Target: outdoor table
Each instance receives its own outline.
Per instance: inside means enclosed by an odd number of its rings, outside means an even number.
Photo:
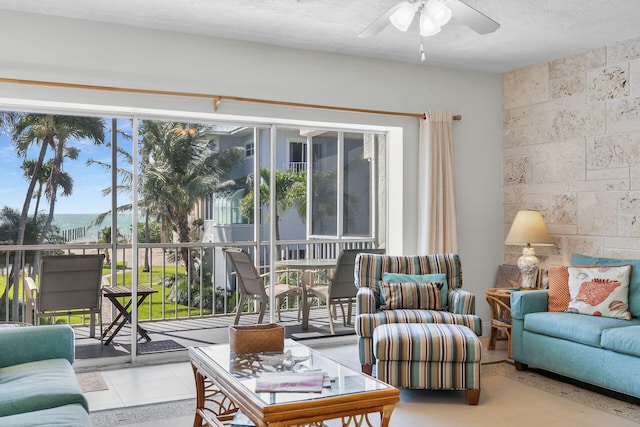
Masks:
[[[132,287],[122,286],[108,287],[103,288],[103,295],[116,307],[119,312],[117,316],[104,331],[101,338],[104,339],[113,327],[117,326],[113,333],[104,341],[104,345],[108,345],[118,333],[123,328],[127,321],[131,324],[131,318],[130,309],[132,305]],[[158,291],[154,289],[146,286],[137,286],[137,307],[139,307],[146,298],[150,295]],[[138,323],[137,328],[138,333],[148,341],[152,341],[144,328]],[[123,306],[117,298],[130,297],[126,305]]]
[[[320,258],[314,259],[310,258],[308,259],[300,259],[280,260],[276,261],[276,268],[284,268],[288,270],[298,270],[302,271],[313,270],[330,270],[336,267],[336,258]],[[308,303],[307,294],[307,290],[305,284],[301,282],[302,288],[302,299],[303,309],[302,330],[308,330],[308,315],[309,311],[307,308]]]

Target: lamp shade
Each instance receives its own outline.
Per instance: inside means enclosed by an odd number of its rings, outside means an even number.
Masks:
[[[514,245],[552,246],[554,243],[549,233],[540,211],[534,210],[523,210],[518,212],[505,240],[505,244]]]

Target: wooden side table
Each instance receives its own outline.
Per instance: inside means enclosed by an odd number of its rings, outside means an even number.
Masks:
[[[488,304],[489,304],[491,317],[489,343],[488,349],[494,349],[497,339],[506,339],[503,337],[499,337],[500,332],[504,333],[508,342],[508,357],[512,359],[511,335],[512,321],[510,303],[510,297],[514,289],[510,288],[490,288],[485,291]]]

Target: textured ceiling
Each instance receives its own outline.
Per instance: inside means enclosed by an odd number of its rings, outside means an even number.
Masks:
[[[0,0],[0,10],[11,10],[102,22],[109,22],[145,28],[158,29],[236,39],[293,47],[410,62],[420,64],[419,46],[420,40],[416,26],[403,33],[390,26],[374,37],[363,39],[357,37],[359,33],[399,0],[105,0]],[[436,36],[424,38],[426,64],[494,72],[503,72],[582,51],[640,35],[640,0],[464,0],[502,25],[495,33],[479,35],[453,20]]]

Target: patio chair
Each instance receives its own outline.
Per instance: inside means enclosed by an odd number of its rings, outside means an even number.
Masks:
[[[35,317],[35,323],[39,324],[41,318],[48,317],[74,315],[90,315],[90,337],[95,337],[96,315],[100,326],[100,335],[102,335],[102,297],[101,288],[103,283],[102,274],[104,254],[96,255],[79,255],[45,256],[41,258],[39,273],[39,285],[37,290],[32,278],[26,278],[25,283],[27,287],[27,301],[34,291],[36,295],[32,305]]]
[[[343,326],[351,325],[352,309],[353,303],[355,303],[357,289],[354,283],[354,278],[355,258],[358,253],[365,253],[384,254],[384,249],[348,249],[341,252],[336,261],[336,266],[333,276],[323,283],[315,283],[314,277],[316,273],[312,271],[304,271],[302,278],[303,286],[306,291],[307,301],[305,305],[305,312],[302,317],[308,321],[310,305],[309,298],[316,297],[325,302],[328,310],[328,315],[331,335],[335,335],[335,330],[333,320],[336,315],[336,305],[340,305],[343,319]],[[345,315],[344,304],[347,304],[347,314]]]
[[[270,300],[269,287],[265,280],[269,273],[263,274],[259,274],[250,255],[243,249],[231,247],[223,248],[223,250],[227,255],[235,271],[234,274],[236,275],[239,295],[236,307],[236,313],[234,325],[238,325],[244,303],[253,300],[260,303],[260,309],[258,323],[262,323],[266,310],[267,304]],[[280,299],[292,296],[301,296],[301,288],[297,286],[291,286],[286,284],[276,283],[274,287],[278,316],[278,320],[281,321]],[[298,304],[298,319],[300,316],[300,304]]]

